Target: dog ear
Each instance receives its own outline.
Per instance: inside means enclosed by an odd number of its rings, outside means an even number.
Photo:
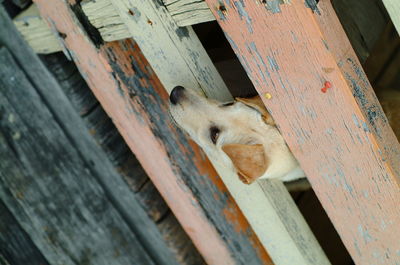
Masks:
[[[227,144],[222,146],[222,150],[226,153],[233,163],[238,173],[240,180],[246,184],[250,184],[260,177],[264,174],[268,167],[268,163],[267,159],[265,155],[264,148],[262,144],[253,145],[235,144]]]
[[[258,110],[256,111],[260,112],[263,118],[264,122],[270,125],[275,126],[275,123],[270,114],[267,110],[260,96],[254,96],[256,97],[248,98],[239,98],[241,97],[236,98],[235,97],[236,101],[240,102],[252,108]]]

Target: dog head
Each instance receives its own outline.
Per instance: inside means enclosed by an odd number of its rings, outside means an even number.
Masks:
[[[239,98],[232,102],[224,103],[209,99],[194,91],[178,86],[172,90],[170,97],[170,112],[173,119],[196,143],[200,145],[213,162],[217,161],[237,172],[238,176],[244,183],[249,184],[260,177],[281,177],[291,170],[286,165],[280,168],[278,164],[280,159],[291,160],[289,167],[293,166],[294,159],[276,128],[273,120],[259,97],[247,99]]]

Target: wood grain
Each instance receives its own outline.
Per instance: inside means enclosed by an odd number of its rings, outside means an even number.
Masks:
[[[191,28],[179,29],[171,19],[163,6],[159,6],[156,1],[112,1],[115,7],[141,49],[168,92],[172,89],[170,81],[174,79],[175,85],[184,83],[190,79],[191,83],[190,88],[197,88],[195,80],[200,80],[208,87],[201,87],[208,97],[226,100],[226,86],[220,86],[217,81],[221,78],[215,70],[208,57],[204,57],[204,49],[200,46],[196,36]],[[250,187],[241,187],[241,183],[237,183],[237,176],[231,172],[227,172],[217,165],[214,165],[229,191],[233,196],[263,245],[269,252],[274,262],[290,264],[295,261],[305,265],[309,261],[308,257],[313,256],[323,264],[328,262],[324,254],[295,206],[291,201],[289,194],[282,189],[279,189],[280,193],[274,193],[280,201],[285,202],[285,206],[295,214],[291,224],[286,223],[288,219],[279,214],[275,204],[271,203],[268,189],[273,187],[268,185],[262,190],[257,184]],[[180,67],[182,58],[191,65],[196,60],[196,66],[192,68],[188,74],[182,74],[182,68],[178,76],[176,66]],[[115,63],[126,65],[132,65],[130,61],[125,58],[112,55],[108,57]],[[302,227],[302,230],[287,230],[288,226]],[[196,59],[190,56],[193,52],[202,56]],[[253,194],[254,202],[247,199],[248,194]],[[121,69],[113,67],[114,71],[122,75]],[[179,35],[184,32],[189,33],[184,39]],[[133,93],[136,97],[144,93],[140,91]],[[299,248],[308,250],[308,252],[298,251]],[[124,67],[125,71],[129,73],[130,69]],[[129,80],[129,75],[121,80]],[[155,111],[154,109],[146,110],[151,113]],[[270,221],[268,217],[272,217],[274,222]],[[179,52],[183,57],[176,56]],[[302,241],[298,238],[308,238]],[[269,240],[274,237],[274,241]],[[290,255],[282,253],[291,253]]]
[[[156,0],[145,1],[143,0],[117,0],[111,2],[115,8],[116,12],[122,19],[129,31],[131,36],[138,45],[152,68],[167,91],[171,91],[175,86],[179,85],[190,88],[201,90],[209,96],[224,101],[230,100],[232,98],[227,88],[215,67],[211,61],[195,33],[191,27],[179,27],[171,17],[165,7]]]
[[[280,4],[275,13],[252,1],[231,1],[224,3],[225,13],[222,17],[213,9],[214,14],[260,95],[271,93],[272,99],[263,101],[272,114],[289,146],[305,171],[317,195],[332,221],[353,258],[358,264],[394,263],[399,260],[400,241],[398,239],[400,235],[398,203],[400,199],[399,179],[400,171],[400,146],[387,122],[386,118],[338,20],[329,1],[320,1],[318,7],[307,0],[308,6],[299,0],[295,0],[288,4]],[[322,93],[321,89],[328,80],[332,86],[326,93]],[[206,0],[210,7],[219,6],[220,2],[213,0]]]
[[[8,66],[0,68],[0,84],[2,88],[0,102],[3,117],[0,136],[0,197],[30,236],[36,245],[51,264],[82,264],[86,263],[101,264],[155,264],[108,197],[90,171],[86,167],[78,152],[72,145],[23,73],[12,58],[7,49],[0,48],[0,64]]]
[[[29,264],[36,265],[49,265],[49,264],[42,254],[32,241],[29,235],[24,230],[6,206],[2,200],[0,200],[0,264],[4,264],[23,265]],[[25,251],[20,251],[23,249]]]
[[[14,22],[16,26],[25,39],[36,53],[43,54],[48,54],[63,50],[58,40],[45,21],[42,20],[35,5],[33,3],[29,8],[24,11],[14,18]]]
[[[92,90],[107,112],[111,117],[127,143],[136,155],[143,167],[205,259],[210,264],[271,264],[271,261],[250,229],[248,224],[219,179],[211,165],[201,154],[199,149],[188,142],[186,138],[174,128],[169,119],[167,109],[167,94],[138,48],[132,41],[109,43],[97,49],[87,36],[68,5],[62,0],[51,2],[39,0],[36,1],[43,16],[54,24],[58,31],[66,34],[65,45],[74,54],[74,59]],[[224,211],[235,213],[227,216]]]
[[[176,264],[164,242],[157,228],[140,206],[133,193],[122,178],[115,170],[109,159],[96,143],[87,131],[87,128],[78,113],[73,107],[54,78],[46,69],[38,58],[23,40],[4,10],[0,7],[0,20],[3,27],[0,27],[0,45],[7,47],[11,47],[10,51],[18,62],[19,67],[23,70],[36,92],[45,103],[57,123],[62,126],[63,132],[67,137],[78,153],[86,168],[92,172],[96,180],[119,213],[130,230],[140,239],[142,245],[152,253],[152,258],[158,264]],[[25,93],[22,97],[27,100]],[[18,88],[14,92],[19,92]]]

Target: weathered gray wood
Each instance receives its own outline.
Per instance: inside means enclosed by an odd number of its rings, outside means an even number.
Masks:
[[[73,104],[80,114],[84,115],[84,119],[90,133],[94,137],[113,163],[118,171],[133,190],[139,202],[145,211],[156,224],[160,231],[162,237],[173,254],[180,264],[185,265],[197,265],[201,264],[202,259],[194,246],[177,221],[173,223],[174,229],[173,233],[169,233],[169,230],[162,229],[172,218],[165,218],[166,215],[173,215],[152,182],[149,179],[141,166],[125,143],[110,119],[95,99],[97,106],[88,113],[81,111],[88,109],[85,104]],[[88,94],[93,95],[90,89],[79,74],[73,62],[67,60],[65,56],[61,53],[49,55],[42,55],[41,58],[60,83],[64,91],[69,95],[68,91],[80,80],[84,85],[77,88],[73,88],[74,92],[69,98],[71,100],[82,97],[86,99]],[[72,77],[76,82],[62,82],[67,81]],[[74,66],[75,71],[71,71],[70,65]],[[90,106],[93,101],[85,101]],[[74,78],[74,74],[78,74],[79,78]],[[69,74],[68,78],[64,77]]]
[[[2,25],[0,28],[0,45],[4,45],[8,47],[12,47],[12,53],[18,61],[25,62],[20,64],[26,74],[38,93],[47,105],[55,119],[63,126],[64,133],[67,135],[72,145],[79,146],[79,154],[87,167],[91,170],[104,191],[110,199],[132,231],[136,234],[146,249],[148,249],[157,264],[175,264],[176,262],[166,247],[159,232],[143,210],[139,205],[134,195],[123,179],[117,173],[103,152],[87,132],[85,125],[71,105],[57,83],[51,75],[45,68],[40,61],[24,42],[3,9],[0,7],[0,21]]]
[[[86,83],[73,62],[68,60],[61,52],[49,55],[41,55],[40,57],[50,71],[58,81],[60,85],[75,109],[83,118],[86,126],[89,132],[106,153],[115,166],[117,171],[125,180],[134,192],[138,191],[148,179],[148,178],[141,166],[118,133],[118,132],[111,120],[104,111]]]
[[[0,199],[0,264],[3,265],[9,264],[16,265],[50,265],[33,243],[29,236],[23,229],[11,213],[4,203]]]
[[[33,87],[14,61],[6,48],[0,48],[0,65],[7,65],[0,68],[0,82],[1,92],[0,103],[3,113],[0,141],[0,176],[1,187],[0,196],[18,221],[27,232],[49,262],[53,264],[80,264],[84,263],[101,264],[154,264],[136,237],[96,180],[75,148],[38,95],[35,92]]]

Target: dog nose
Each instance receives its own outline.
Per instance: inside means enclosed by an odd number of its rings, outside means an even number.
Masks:
[[[173,91],[172,89],[169,99],[170,97],[170,101],[173,105],[177,104],[182,97],[184,93],[185,88],[181,86],[177,86],[173,88]]]

